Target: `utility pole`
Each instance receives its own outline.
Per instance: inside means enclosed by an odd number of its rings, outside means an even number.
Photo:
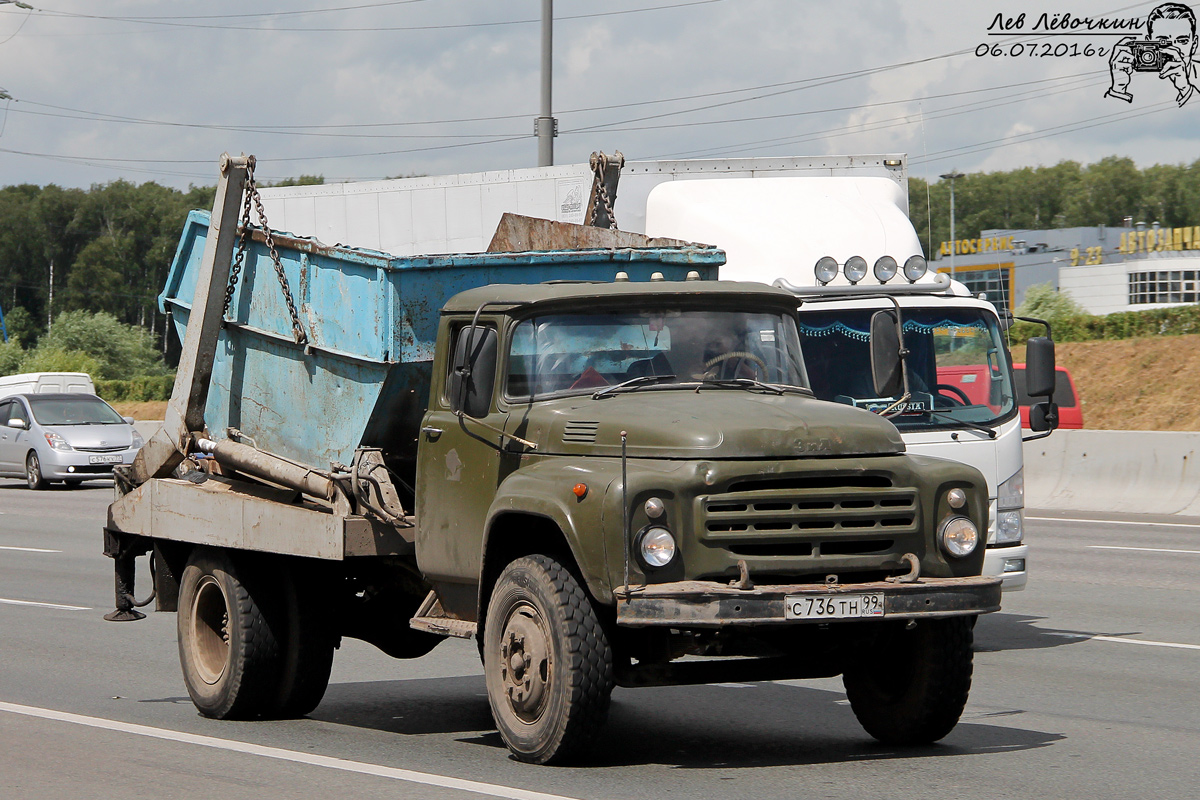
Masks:
[[[955,232],[955,190],[954,183],[955,179],[964,177],[963,173],[952,170],[951,172],[940,176],[941,178],[950,180],[950,233],[951,237],[950,260],[950,276],[953,281],[955,278],[955,251],[957,246],[957,242]]]
[[[47,333],[50,332],[52,325],[52,311],[54,295],[54,263],[52,258],[49,263],[49,294],[47,306]]]
[[[557,121],[552,114],[552,58],[553,0],[542,0],[541,105],[540,115],[535,119],[535,131],[538,142],[538,166],[550,166],[554,165],[553,148],[553,139],[557,134]]]

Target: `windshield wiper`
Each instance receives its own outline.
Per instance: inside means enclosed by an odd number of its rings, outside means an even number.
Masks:
[[[995,439],[998,433],[992,428],[983,424],[972,421],[958,419],[946,413],[933,410],[923,410],[921,413],[940,417],[955,422],[962,426],[981,431],[987,434],[990,438]]]
[[[756,379],[745,378],[721,379],[707,378],[700,381],[701,385],[711,385],[725,387],[733,387],[758,388],[782,395],[787,390],[781,386],[762,382]]]
[[[677,377],[673,374],[660,374],[656,375],[644,375],[632,378],[613,385],[605,387],[593,393],[593,399],[599,399],[605,396],[613,394],[625,389],[632,389],[642,385],[646,385],[660,381],[673,380]]]

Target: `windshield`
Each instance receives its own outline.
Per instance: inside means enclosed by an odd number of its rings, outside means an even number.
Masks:
[[[512,398],[529,398],[569,392],[595,392],[636,378],[648,385],[693,384],[705,380],[728,381],[755,381],[807,389],[795,321],[789,315],[731,310],[659,310],[650,311],[555,314],[520,321],[513,335],[509,361],[507,395]]]
[[[992,424],[1010,415],[1015,410],[1011,368],[996,317],[979,309],[906,309],[902,310],[905,347],[910,351],[907,361],[911,397],[903,412],[889,418],[903,430],[968,423]],[[881,412],[899,398],[878,398],[873,391],[868,340],[871,316],[878,308],[847,310],[804,310],[801,314],[800,333],[812,388],[817,397]]]
[[[27,398],[36,421],[42,425],[125,424],[125,420],[119,414],[99,398],[86,396],[72,397],[40,397],[35,395]]]

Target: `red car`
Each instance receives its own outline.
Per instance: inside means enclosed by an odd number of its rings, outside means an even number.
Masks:
[[[1059,408],[1059,429],[1083,429],[1082,407],[1071,375],[1065,367],[1059,366],[1056,369],[1056,379],[1053,400]],[[1029,429],[1029,406],[1045,398],[1031,398],[1025,392],[1024,363],[1013,363],[1015,387],[1021,414],[1022,427]]]
[[[987,380],[987,368],[982,365],[964,366],[942,366],[937,369],[939,387],[949,396],[961,399],[965,397],[971,404],[988,405],[994,412],[999,410],[999,398],[987,396],[993,383]],[[1056,381],[1053,399],[1059,408],[1059,429],[1079,429],[1083,427],[1082,410],[1071,375],[1066,368],[1059,366],[1056,370]],[[1025,363],[1015,363],[1013,367],[1016,394],[1020,410],[1022,427],[1029,429],[1029,406],[1045,398],[1030,398],[1025,391]]]

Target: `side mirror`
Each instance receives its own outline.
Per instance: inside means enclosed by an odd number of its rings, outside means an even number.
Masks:
[[[1055,357],[1054,342],[1046,337],[1033,337],[1027,342],[1025,375],[1027,395],[1034,397],[1051,397],[1055,387]]]
[[[129,425],[133,425],[135,423],[135,419],[130,416],[123,416],[122,418],[125,423]]]
[[[875,313],[871,319],[870,346],[870,360],[875,393],[877,397],[894,397],[900,395],[903,389],[902,361],[900,355],[900,341],[899,324],[896,313],[891,310],[883,310]]]
[[[466,327],[459,334],[455,349],[449,379],[448,394],[451,410],[476,418],[486,416],[490,408],[497,362],[497,333],[494,328]]]
[[[7,423],[9,427],[25,430],[29,427],[25,420],[18,418],[10,418]]]
[[[1029,419],[1030,429],[1036,432],[1053,431],[1058,427],[1059,421],[1057,404],[1050,402],[1043,402],[1031,406],[1029,412]]]

